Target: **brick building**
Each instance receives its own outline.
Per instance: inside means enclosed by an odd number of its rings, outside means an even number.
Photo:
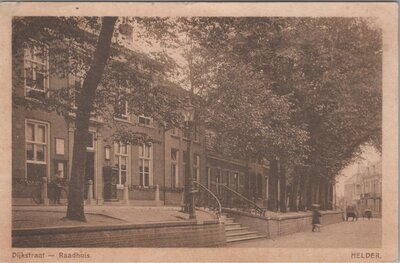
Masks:
[[[137,145],[124,145],[112,140],[115,129],[106,124],[111,121],[102,117],[90,118],[89,138],[87,142],[86,181],[93,180],[93,196],[96,204],[103,204],[106,198],[104,175],[105,167],[112,167],[117,175],[117,198],[122,200],[124,185],[129,185],[129,198],[133,204],[155,204],[155,188],[159,185],[161,202],[167,205],[181,203],[184,184],[185,164],[187,145],[184,132],[177,128],[166,130],[163,125],[144,115],[137,116],[128,113],[126,105],[120,104],[115,110],[112,122],[124,124],[130,130],[148,135],[157,143]],[[72,154],[75,127],[74,118],[66,118],[53,111],[45,111],[37,109],[29,109],[13,105],[12,118],[12,152],[13,204],[28,204],[32,202],[30,194],[45,176],[50,182],[57,171],[61,169],[63,177],[67,180],[71,176]],[[261,200],[266,199],[265,184],[266,167],[250,164],[251,172],[246,179],[246,166],[243,161],[206,151],[204,127],[198,125],[194,131],[191,149],[192,158],[192,173],[197,181],[217,191],[216,183],[221,182],[247,196]],[[47,95],[49,90],[55,90],[61,87],[80,87],[83,81],[75,75],[61,76],[49,71],[51,64],[57,59],[57,55],[49,46],[32,40],[20,50],[13,49],[13,99],[24,98],[28,100],[35,100]],[[170,91],[179,95],[187,94],[185,90],[175,86]]]
[[[206,131],[206,170],[206,176],[207,186],[214,192],[221,195],[224,189],[223,185],[232,189],[238,193],[256,203],[261,207],[265,207],[268,194],[268,181],[267,176],[269,167],[267,163],[260,161],[256,162],[243,160],[236,157],[231,153],[217,147],[214,134],[210,131]],[[232,192],[229,197],[236,196]]]

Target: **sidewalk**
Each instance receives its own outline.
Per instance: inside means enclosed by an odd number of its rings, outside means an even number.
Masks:
[[[85,211],[87,222],[81,222],[62,219],[65,217],[67,206],[49,206],[14,206],[12,210],[12,225],[13,229],[63,226],[107,225],[127,223],[140,224],[161,222],[184,221],[188,220],[189,215],[178,211],[180,207],[145,207],[123,206],[85,206]],[[196,214],[198,222],[215,219],[215,215],[209,212],[197,210]]]

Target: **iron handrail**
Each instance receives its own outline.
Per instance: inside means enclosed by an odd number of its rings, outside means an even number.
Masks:
[[[237,196],[241,198],[243,200],[252,205],[254,208],[260,215],[265,216],[266,210],[260,207],[255,203],[249,199],[242,195],[236,191],[230,188],[223,184],[219,184],[228,190],[232,192]]]
[[[196,181],[193,181],[194,184],[196,184],[205,190],[217,201],[218,205],[218,215],[221,215],[222,213],[222,206],[219,200],[215,194],[206,187],[200,183]]]

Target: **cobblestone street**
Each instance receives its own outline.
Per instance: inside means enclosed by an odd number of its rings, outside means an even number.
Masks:
[[[361,219],[356,222],[345,222],[329,225],[322,227],[321,232],[311,232],[311,226],[309,231],[277,238],[275,240],[269,239],[259,239],[259,240],[228,244],[228,247],[259,247],[282,248],[376,248],[381,246],[381,241],[382,225],[380,219],[365,220]]]

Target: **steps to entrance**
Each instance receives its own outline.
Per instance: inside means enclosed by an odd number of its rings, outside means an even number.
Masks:
[[[234,218],[229,218],[226,214],[222,214],[221,219],[225,226],[225,230],[227,243],[244,241],[257,239],[266,238],[266,236],[260,235],[256,232],[252,231],[250,231],[248,227],[244,227],[240,224],[234,222]]]

